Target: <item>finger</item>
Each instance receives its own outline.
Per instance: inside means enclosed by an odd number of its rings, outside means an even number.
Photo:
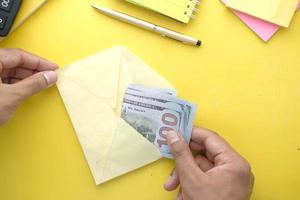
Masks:
[[[2,78],[2,79],[6,79],[11,80],[13,81],[9,81],[6,83],[11,83],[11,84],[15,83],[32,75],[38,72],[36,71],[34,71],[23,68],[18,68],[20,67],[16,68],[15,68],[8,70],[7,69],[3,71]],[[16,80],[13,80],[14,79]]]
[[[16,83],[20,81],[19,79],[11,78],[2,78],[2,82],[0,83],[8,84],[12,84]]]
[[[32,70],[42,71],[55,70],[59,67],[57,65],[53,63],[38,56],[29,53],[19,49],[0,49],[0,64],[1,68],[12,69],[10,68],[20,67]]]
[[[214,160],[218,157],[223,159],[216,160],[219,161],[224,161],[224,159],[227,159],[234,154],[236,154],[235,150],[222,138],[217,134],[209,130],[203,128],[199,128],[195,127],[193,130],[192,137],[192,142],[194,142],[204,146],[208,159],[218,165],[219,163]]]
[[[0,83],[1,85],[2,81],[1,75],[3,71],[3,67],[0,63]]]
[[[12,70],[8,69],[3,69],[0,75],[2,79],[5,78],[9,78],[9,77],[11,73],[10,71]],[[1,62],[0,64],[1,66]]]
[[[203,145],[193,141],[191,141],[189,145],[191,149],[192,150],[196,152],[200,153],[205,151],[205,147]]]
[[[173,191],[174,190],[178,187],[179,183],[179,178],[177,173],[175,169],[174,169],[168,179],[165,183],[164,186],[165,190],[169,191]]]
[[[20,81],[20,79],[12,78],[10,78],[8,82],[8,84],[14,84]]]
[[[190,184],[195,180],[195,175],[201,171],[197,165],[191,152],[187,144],[184,139],[180,135],[173,131],[169,131],[167,136],[167,140],[169,148],[172,153],[173,156],[176,163],[176,170],[178,174],[181,184],[184,185],[185,183]]]
[[[8,84],[10,80],[8,79],[10,78],[0,78],[2,79],[2,83]]]
[[[214,167],[214,164],[211,162],[205,157],[201,155],[197,155],[195,158],[196,162],[202,171],[206,172]]]
[[[180,190],[177,195],[176,200],[184,200],[183,197],[182,192]]]
[[[33,75],[35,72],[36,71],[26,69],[24,68],[17,68],[13,71],[15,71],[12,77],[13,78],[19,79],[21,80]]]
[[[57,76],[56,72],[52,71],[47,71],[45,72],[40,72],[29,77],[21,81],[20,81],[13,85],[16,93],[20,99],[21,100],[23,100],[53,85],[57,80]]]

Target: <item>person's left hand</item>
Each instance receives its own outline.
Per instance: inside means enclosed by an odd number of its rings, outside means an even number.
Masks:
[[[16,110],[21,101],[55,84],[57,80],[57,75],[55,71],[58,67],[57,65],[39,57],[31,54],[19,49],[0,49],[0,126],[9,120],[13,114]]]

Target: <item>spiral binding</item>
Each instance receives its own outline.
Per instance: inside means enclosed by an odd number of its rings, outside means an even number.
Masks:
[[[160,1],[165,1],[169,3],[171,5],[175,7],[181,8],[179,9],[185,8],[185,9],[182,14],[188,17],[188,18],[195,19],[195,14],[200,11],[199,10],[197,7],[200,5],[200,0],[162,0]]]
[[[196,15],[195,17],[195,13],[199,12],[199,9],[196,7],[200,5],[200,1],[198,0],[189,0],[189,2],[187,6],[186,6],[188,10],[184,12],[184,16],[185,15],[192,19],[195,19]],[[192,6],[190,5],[193,4]]]

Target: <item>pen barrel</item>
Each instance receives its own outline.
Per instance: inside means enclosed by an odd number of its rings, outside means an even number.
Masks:
[[[115,18],[126,23],[130,24],[143,28],[147,30],[152,31],[155,26],[155,25],[152,24],[148,22],[141,20],[138,19],[134,17],[127,15],[123,13],[114,11],[109,9],[104,8],[95,6],[98,10],[107,15]]]
[[[117,15],[116,18],[118,18],[120,20],[133,25],[143,28],[147,30],[152,31],[154,27],[154,25],[145,21],[140,20],[130,16],[123,15],[122,17],[120,16],[118,17]]]
[[[165,28],[160,27],[153,24],[136,18],[123,13],[118,12],[113,10],[93,5],[93,7],[97,9],[104,14],[105,14],[112,17],[124,22],[140,27],[144,29],[158,33],[162,35],[184,43],[186,44],[199,46],[201,45],[201,41],[191,37],[169,30]]]
[[[179,33],[174,31],[169,30],[165,28],[157,26],[154,26],[156,27],[152,30],[155,32],[167,37],[180,41],[186,44],[194,45],[198,45],[199,46],[200,41],[196,39]]]

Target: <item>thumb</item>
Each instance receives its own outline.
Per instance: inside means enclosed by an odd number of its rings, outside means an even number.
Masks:
[[[55,84],[57,80],[57,75],[55,71],[43,71],[45,72],[40,72],[33,75],[19,82],[14,84],[15,89],[21,100],[25,99],[49,87]]]
[[[169,148],[173,155],[174,159],[176,163],[176,170],[178,174],[181,184],[183,181],[192,182],[192,180],[195,180],[195,173],[199,172],[200,174],[204,174],[198,166],[190,150],[188,145],[183,138],[183,137],[174,131],[170,131],[167,136],[167,140]]]

